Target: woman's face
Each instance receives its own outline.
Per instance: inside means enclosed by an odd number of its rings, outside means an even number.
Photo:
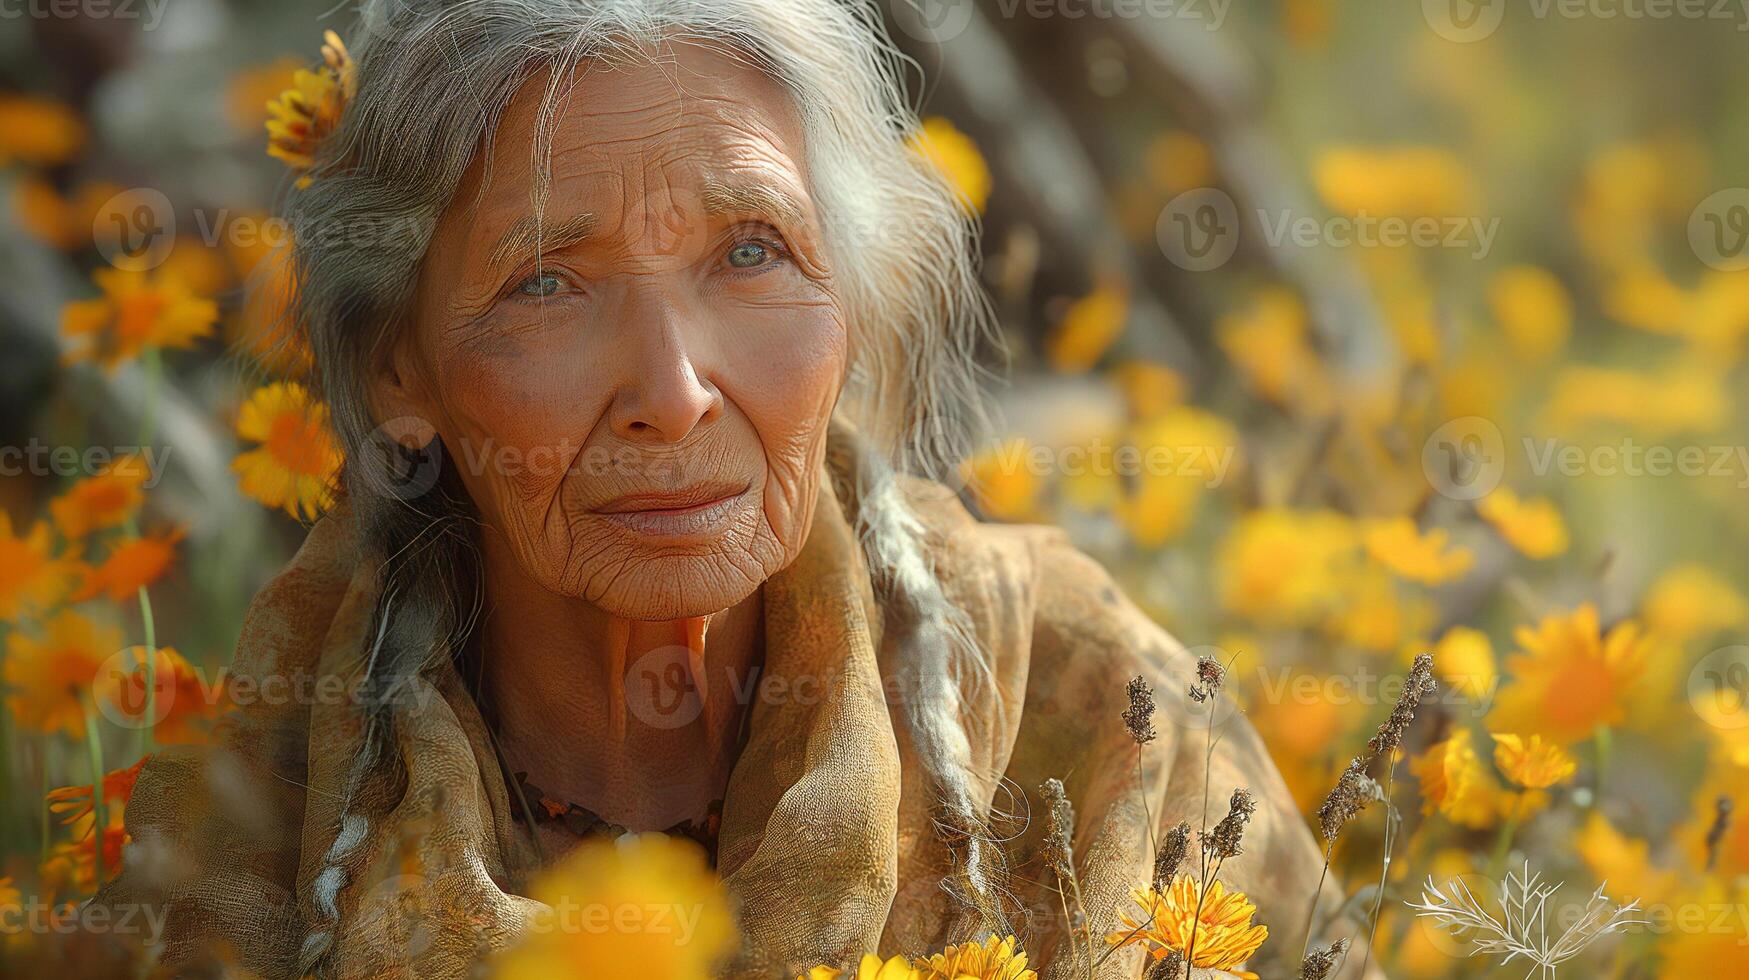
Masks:
[[[646,621],[704,615],[732,607],[798,554],[811,520],[828,420],[845,376],[848,325],[825,259],[804,157],[800,120],[782,86],[723,51],[677,44],[654,66],[587,69],[561,94],[551,126],[550,186],[543,217],[536,224],[538,111],[550,77],[543,73],[522,86],[441,218],[421,273],[413,321],[380,388],[379,411],[430,421],[488,529],[490,548],[503,547],[534,580],[551,591],[586,599],[614,615]]]

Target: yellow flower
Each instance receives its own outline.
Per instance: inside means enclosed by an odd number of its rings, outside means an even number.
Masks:
[[[982,512],[993,520],[1018,521],[1037,518],[1037,502],[1043,489],[1043,481],[1028,463],[1034,447],[1025,438],[1012,438],[975,456],[965,464],[964,470]]]
[[[1483,704],[1492,696],[1497,679],[1495,660],[1492,645],[1486,633],[1468,627],[1453,626],[1441,637],[1433,650],[1436,673],[1472,703]]]
[[[135,516],[144,501],[143,487],[149,476],[148,468],[141,457],[129,455],[118,459],[93,476],[81,480],[66,492],[50,502],[49,507],[55,525],[67,539],[79,539],[92,532],[122,525]]]
[[[1144,151],[1144,166],[1149,179],[1168,194],[1175,195],[1191,190],[1211,186],[1216,178],[1213,155],[1207,143],[1197,135],[1185,130],[1166,130],[1151,139]]]
[[[1180,406],[1155,419],[1133,427],[1126,442],[1141,453],[1142,471],[1133,478],[1112,481],[1123,492],[1115,504],[1116,514],[1137,545],[1147,548],[1159,547],[1188,528],[1196,505],[1206,491],[1230,475],[1239,439],[1232,426],[1222,418],[1190,406]]]
[[[50,529],[40,521],[25,535],[15,535],[10,516],[0,509],[0,620],[11,620],[25,612],[38,613],[54,605],[64,597],[71,580],[71,564],[54,557]]]
[[[1516,355],[1522,360],[1532,363],[1544,362],[1561,350],[1569,336],[1573,316],[1571,299],[1562,283],[1546,270],[1529,266],[1515,266],[1498,273],[1488,285],[1487,298],[1494,317]]]
[[[934,166],[959,194],[963,205],[972,213],[982,213],[991,191],[992,180],[989,168],[973,140],[943,117],[928,117],[923,120],[921,128],[913,137],[911,143],[913,150]]]
[[[1612,423],[1633,426],[1644,432],[1660,436],[1694,432],[1704,433],[1717,430],[1730,416],[1732,402],[1719,366],[1680,360],[1655,373],[1587,365],[1566,365],[1554,376],[1546,410],[1549,424],[1563,430],[1587,423]]]
[[[1326,633],[1345,643],[1365,650],[1388,652],[1407,643],[1419,647],[1425,634],[1437,618],[1435,606],[1422,595],[1408,595],[1384,570],[1368,566],[1348,577],[1340,590],[1342,598],[1340,606],[1323,625]]]
[[[1502,487],[1495,490],[1477,504],[1478,511],[1510,545],[1528,557],[1539,560],[1563,554],[1568,546],[1568,531],[1560,513],[1550,499],[1539,497],[1522,500],[1509,489]]]
[[[1353,215],[1363,212],[1373,216],[1461,215],[1467,212],[1473,195],[1468,174],[1454,155],[1440,148],[1413,146],[1387,149],[1335,148],[1321,152],[1314,163],[1314,184],[1327,205],[1336,212]]]
[[[1679,641],[1737,626],[1749,615],[1749,601],[1729,583],[1705,566],[1685,563],[1667,570],[1652,585],[1643,606],[1644,619],[1651,630]]]
[[[74,251],[91,244],[94,226],[99,220],[103,206],[125,190],[120,185],[104,182],[82,184],[64,198],[48,181],[35,177],[24,177],[16,183],[13,202],[20,226],[45,244],[66,251]]]
[[[63,610],[45,624],[39,636],[19,631],[8,636],[7,656],[0,672],[11,691],[6,702],[19,725],[44,733],[61,732],[80,740],[85,734],[85,698],[89,695],[105,660],[121,649],[122,633],[114,627],[100,626],[71,610]]]
[[[1352,522],[1339,512],[1324,510],[1265,509],[1245,514],[1221,542],[1217,559],[1218,588],[1223,607],[1261,622],[1303,625],[1315,621],[1337,606],[1342,596],[1342,588],[1357,551],[1357,538]]]
[[[226,86],[225,102],[228,115],[240,131],[246,134],[258,133],[266,121],[269,104],[275,100],[289,87],[295,85],[295,74],[304,68],[303,60],[289,56],[283,56],[274,61],[248,67],[233,75]]]
[[[1284,289],[1272,289],[1261,292],[1248,308],[1221,317],[1216,326],[1217,341],[1249,386],[1274,404],[1310,412],[1322,410],[1331,399],[1330,386],[1320,362],[1309,341],[1304,306],[1292,292]]]
[[[1520,627],[1515,633],[1521,652],[1509,659],[1507,666],[1513,680],[1503,689],[1487,719],[1490,729],[1544,736],[1562,745],[1590,738],[1599,726],[1620,724],[1624,717],[1624,702],[1647,665],[1648,645],[1639,624],[1630,620],[1618,624],[1605,635],[1601,634],[1597,610],[1588,603],[1571,613],[1549,615],[1535,627]]]
[[[1371,520],[1363,526],[1362,540],[1369,555],[1401,578],[1429,585],[1444,583],[1460,576],[1473,565],[1473,554],[1467,549],[1459,547],[1447,549],[1448,535],[1444,529],[1432,528],[1424,534],[1418,531],[1413,520],[1407,517]]]
[[[88,573],[82,586],[73,596],[74,601],[82,601],[105,593],[112,601],[121,602],[137,594],[138,590],[149,586],[167,572],[175,558],[175,546],[184,533],[178,529],[170,529],[151,536],[130,538],[114,546],[102,563]]]
[[[196,296],[179,278],[161,272],[131,272],[108,267],[93,272],[93,279],[105,295],[98,298],[69,302],[62,313],[61,333],[82,344],[68,355],[70,360],[89,360],[111,369],[151,347],[187,349],[209,334],[218,316],[215,302]]]
[[[262,445],[238,456],[233,462],[243,493],[269,507],[283,508],[291,517],[312,519],[333,504],[333,487],[343,458],[329,429],[327,406],[312,399],[304,387],[294,382],[279,382],[260,388],[252,394],[240,411],[236,432],[244,439]]]
[[[1494,761],[1499,770],[1514,784],[1529,789],[1544,789],[1569,781],[1576,771],[1576,760],[1560,746],[1546,740],[1540,735],[1531,735],[1527,739],[1516,734],[1498,733],[1492,735],[1495,742]]]
[[[1643,839],[1631,838],[1616,830],[1602,814],[1593,809],[1584,827],[1574,837],[1575,850],[1598,879],[1611,883],[1613,892],[1636,897],[1647,907],[1667,900],[1674,893],[1678,877],[1676,871],[1656,868],[1650,861],[1650,843]]]
[[[1018,949],[1015,936],[999,937],[992,935],[982,943],[971,942],[949,947],[929,957],[916,959],[914,965],[922,980],[1037,980],[1037,972],[1027,968],[1028,956]]]
[[[552,909],[544,928],[532,929],[524,941],[497,956],[492,973],[494,980],[545,980],[552,977],[661,977],[667,980],[707,980],[720,960],[733,951],[737,933],[725,892],[706,862],[704,853],[692,842],[659,834],[642,834],[613,841],[591,840],[578,845],[562,862],[535,881],[528,895]],[[590,919],[566,922],[566,917],[593,909],[615,910],[607,929],[596,928]],[[684,908],[693,919],[690,928],[682,929],[673,916],[649,916],[646,910]]]
[[[85,139],[85,128],[73,110],[58,102],[36,97],[4,93],[0,98],[0,165],[15,161],[38,166],[50,166],[66,162],[82,147]]]
[[[1110,372],[1113,383],[1122,391],[1132,417],[1142,420],[1152,419],[1180,405],[1185,394],[1185,383],[1181,375],[1167,366],[1142,360],[1133,360],[1117,365]]]
[[[313,168],[320,143],[336,129],[345,106],[355,93],[355,65],[339,37],[332,31],[326,31],[322,51],[324,64],[313,71],[300,69],[293,72],[292,85],[267,105],[268,154],[284,162],[295,172],[302,174]],[[298,179],[298,187],[308,186],[310,178],[306,174]]]
[[[1257,980],[1257,975],[1237,968],[1254,954],[1268,936],[1267,926],[1251,923],[1256,907],[1242,891],[1228,891],[1220,880],[1212,882],[1202,900],[1198,916],[1200,884],[1196,876],[1180,875],[1163,895],[1151,888],[1135,888],[1131,894],[1141,909],[1140,913],[1125,912],[1120,918],[1120,929],[1110,932],[1105,939],[1113,947],[1141,944],[1155,960],[1164,959],[1175,951],[1190,957],[1192,966],[1227,971],[1247,980]],[[1193,930],[1195,934],[1195,952],[1190,951]]]
[[[1082,372],[1092,367],[1120,334],[1127,320],[1129,303],[1127,288],[1119,282],[1105,282],[1070,306],[1046,345],[1046,356],[1057,370],[1067,372]]]
[[[1482,828],[1492,824],[1499,809],[1499,792],[1496,780],[1483,764],[1474,747],[1472,734],[1469,729],[1460,727],[1443,741],[1432,746],[1423,754],[1410,760],[1409,768],[1420,783],[1424,813],[1441,813],[1453,822],[1471,828]]]

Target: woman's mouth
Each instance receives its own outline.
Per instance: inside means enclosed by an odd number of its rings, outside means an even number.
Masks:
[[[721,532],[744,505],[751,484],[702,484],[677,490],[622,495],[594,509],[602,517],[635,533],[662,538],[686,538],[712,536]]]

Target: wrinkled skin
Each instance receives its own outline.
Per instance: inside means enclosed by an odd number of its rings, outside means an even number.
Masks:
[[[481,634],[484,694],[494,705],[504,757],[545,791],[633,829],[660,829],[699,816],[724,793],[746,704],[736,701],[761,657],[760,585],[798,556],[813,517],[828,422],[847,371],[848,326],[825,258],[794,105],[783,87],[719,49],[676,43],[657,53],[661,66],[592,67],[564,79],[551,130],[550,190],[536,245],[534,213],[537,125],[550,74],[537,74],[518,91],[439,222],[422,270],[412,319],[375,391],[379,417],[425,420],[399,429],[421,445],[434,431],[480,516],[487,608]],[[542,825],[550,854],[574,844],[559,827]],[[663,713],[684,695],[703,705],[697,712]]]
[[[715,49],[675,44],[665,65],[585,70],[559,104],[552,136],[551,181],[539,254],[532,237],[535,127],[548,74],[530,79],[508,106],[489,148],[490,180],[477,159],[437,227],[419,283],[414,325],[383,382],[379,412],[430,420],[489,531],[488,548],[505,548],[524,572],[548,591],[585,600],[613,615],[646,622],[709,615],[738,603],[797,555],[811,517],[827,421],[846,372],[847,325],[825,262],[805,168],[800,122],[782,85]],[[697,498],[731,498],[705,513],[675,513],[676,505],[697,504]],[[603,513],[629,507],[645,515]]]

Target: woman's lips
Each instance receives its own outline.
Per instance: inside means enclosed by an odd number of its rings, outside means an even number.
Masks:
[[[721,531],[735,512],[742,506],[751,485],[707,484],[674,491],[624,495],[596,508],[596,514],[633,532],[656,537],[681,538],[711,535]]]

